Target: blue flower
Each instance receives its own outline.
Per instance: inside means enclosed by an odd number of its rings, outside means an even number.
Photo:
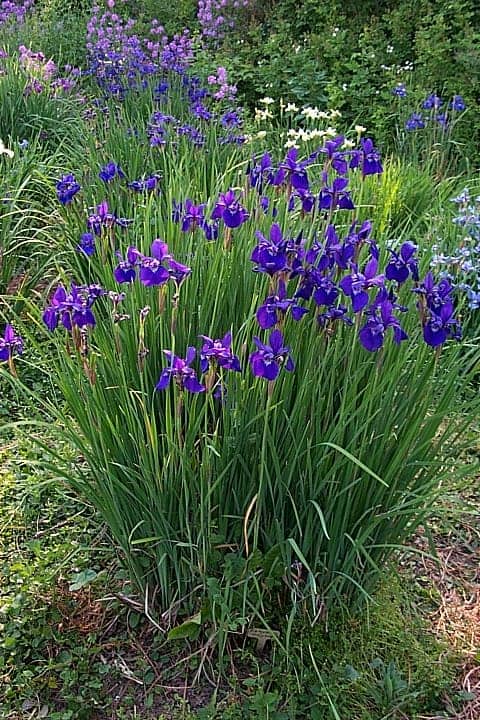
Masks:
[[[407,92],[406,87],[404,83],[398,83],[392,90],[392,94],[402,98],[407,96]]]
[[[117,177],[122,179],[126,177],[119,165],[112,161],[108,163],[100,169],[99,176],[100,179],[107,183],[113,181]]]
[[[458,112],[464,111],[466,109],[466,105],[461,95],[455,95],[452,100],[450,104],[450,108],[455,111]]]
[[[270,345],[262,343],[258,337],[252,338],[258,350],[251,354],[249,360],[252,372],[255,377],[262,377],[270,381],[274,381],[278,377],[281,366],[291,373],[295,367],[291,354],[290,347],[284,345],[282,333],[278,330],[273,330],[269,338]]]
[[[81,190],[81,186],[76,180],[74,174],[67,174],[62,176],[56,185],[56,190],[58,199],[63,205],[67,205],[71,203],[75,195]]]
[[[415,255],[418,248],[412,243],[407,241],[402,244],[398,253],[390,249],[392,257],[386,267],[385,272],[386,278],[390,280],[394,280],[400,284],[406,281],[410,274],[415,281],[419,280],[418,269],[418,261]]]
[[[91,232],[87,232],[83,234],[82,233],[79,244],[77,246],[77,251],[83,253],[88,256],[92,256],[95,252],[95,237]]]
[[[191,393],[200,393],[206,390],[205,386],[201,384],[198,380],[194,369],[190,367],[196,356],[196,349],[193,347],[188,347],[185,359],[179,357],[169,350],[164,350],[165,354],[170,361],[170,365],[162,371],[158,382],[155,388],[157,390],[165,390],[173,377],[178,387],[181,390],[186,390]]]
[[[405,129],[408,131],[413,131],[419,129],[425,129],[425,123],[421,114],[419,113],[412,113],[410,117],[407,120],[405,124]]]

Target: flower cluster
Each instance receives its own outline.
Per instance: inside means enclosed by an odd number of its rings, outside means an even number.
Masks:
[[[163,285],[171,279],[178,289],[191,272],[190,268],[176,261],[169,252],[167,244],[157,238],[151,245],[150,256],[143,255],[137,248],[130,246],[127,251],[124,259],[120,253],[116,253],[120,261],[114,271],[115,280],[119,283],[131,283],[135,281],[138,272],[138,278],[142,284],[148,287]]]
[[[11,362],[14,353],[22,354],[23,350],[23,341],[20,335],[17,334],[12,325],[7,324],[5,328],[3,339],[1,336],[0,339],[0,362]]]
[[[213,90],[213,98],[216,100],[221,100],[226,99],[232,101],[234,101],[237,91],[236,85],[229,84],[226,69],[220,66],[217,69],[216,73],[208,76],[207,80],[208,84]]]
[[[27,13],[33,5],[35,0],[19,0],[15,1],[11,0],[3,0],[0,3],[0,27],[9,23],[15,23],[19,24],[24,22]]]
[[[460,234],[457,248],[451,252],[440,252],[438,246],[433,247],[434,254],[431,262],[431,266],[440,270],[442,276],[451,282],[456,291],[466,295],[468,306],[472,310],[480,308],[480,196],[473,198],[466,187],[458,196],[452,199],[457,207],[457,213],[453,220]]]
[[[58,286],[51,298],[50,304],[45,310],[43,314],[43,320],[49,331],[54,331],[60,323],[67,331],[71,332],[76,328],[93,327],[97,324],[92,309],[96,300],[107,292],[97,285],[76,285],[72,282],[69,294],[62,285]]]
[[[345,136],[339,136],[327,141],[324,146],[313,152],[305,160],[298,160],[298,148],[289,148],[285,159],[275,166],[270,153],[265,153],[260,159],[254,158],[247,170],[249,183],[261,196],[268,186],[285,187],[289,198],[288,210],[293,211],[299,201],[303,213],[310,213],[316,210],[320,211],[342,209],[352,211],[355,207],[348,189],[349,180],[347,176],[349,171],[360,169],[363,178],[368,175],[381,174],[383,170],[380,155],[370,138],[361,139],[359,148],[344,148]],[[322,188],[318,194],[311,193],[308,167],[317,161],[319,157],[323,157]]]
[[[19,51],[19,63],[28,78],[24,91],[24,95],[39,94],[46,91],[53,95],[70,92],[75,86],[80,71],[70,65],[64,66],[64,75],[59,75],[59,70],[52,59],[46,59],[44,53],[40,52],[35,52],[21,44],[18,49]]]
[[[197,17],[200,25],[203,38],[210,41],[218,41],[224,38],[227,31],[235,27],[239,11],[249,5],[249,0],[199,0]]]
[[[203,231],[207,240],[217,240],[219,229],[219,221],[222,220],[226,227],[230,229],[237,228],[249,219],[249,213],[241,203],[234,190],[230,189],[225,193],[220,193],[210,217],[210,222],[206,217],[205,213],[206,203],[196,204],[189,198],[182,202],[173,201],[172,220],[176,223],[180,223],[182,232],[193,232],[197,227]]]
[[[170,70],[183,74],[193,61],[193,41],[187,29],[169,39],[163,27],[154,18],[149,32],[153,39],[144,40],[134,33],[135,23],[133,19],[124,20],[117,13],[107,10],[101,14],[99,5],[94,5],[87,27],[87,49],[90,61],[89,74],[93,75],[105,94],[122,99],[128,90],[145,88],[148,83],[148,79],[165,70]]]
[[[204,342],[200,352],[200,370],[204,377],[204,383],[199,382],[195,371],[191,366],[197,354],[196,348],[188,347],[185,359],[180,358],[168,350],[163,351],[171,363],[164,369],[156,386],[157,391],[166,389],[172,378],[180,390],[186,390],[192,393],[198,393],[213,390],[214,396],[223,399],[225,395],[225,389],[223,379],[223,371],[241,372],[241,368],[238,356],[234,355],[232,349],[232,333],[228,333],[221,339],[213,339],[207,336],[201,336]]]
[[[408,131],[412,131],[424,129],[429,124],[436,123],[445,128],[456,121],[458,115],[466,109],[466,105],[461,95],[454,95],[451,101],[446,106],[442,99],[433,92],[422,103],[422,111],[413,112],[406,121],[405,128]],[[404,86],[398,85],[392,92],[400,97],[406,97],[406,92]],[[402,92],[398,91],[401,87]]]
[[[329,337],[339,322],[356,326],[360,343],[370,352],[376,352],[383,347],[388,329],[391,328],[394,342],[399,344],[408,337],[399,320],[398,313],[407,312],[408,308],[400,304],[398,297],[408,279],[413,283],[412,291],[420,298],[417,304],[425,342],[435,348],[451,337],[460,337],[460,327],[454,313],[451,285],[444,281],[435,286],[431,272],[420,283],[416,246],[406,240],[398,250],[392,248],[383,273],[379,267],[379,250],[371,235],[371,224],[367,220],[359,227],[354,221],[344,239],[340,237],[334,225],[328,224],[323,243],[315,240],[309,249],[300,235],[294,239],[283,235],[279,224],[272,224],[268,238],[257,231],[258,242],[251,255],[255,271],[267,274],[270,278],[271,293],[257,311],[257,321],[262,329],[283,327],[287,313],[298,323],[310,310],[302,304],[313,300],[318,325]],[[366,250],[366,258],[362,264],[358,259]]]

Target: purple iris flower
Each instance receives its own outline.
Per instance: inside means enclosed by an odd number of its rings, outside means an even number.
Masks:
[[[82,234],[79,243],[76,248],[78,252],[82,252],[89,257],[95,254],[95,237],[92,233],[88,232]]]
[[[272,163],[272,159],[270,154],[267,151],[261,158],[258,163],[254,157],[252,161],[257,163],[252,168],[247,166],[247,173],[249,180],[250,186],[256,188],[260,194],[263,192],[263,188],[265,184],[272,184],[274,177],[275,169]]]
[[[270,381],[274,381],[278,376],[282,365],[287,371],[292,372],[295,368],[294,362],[291,355],[290,347],[284,346],[284,342],[282,334],[280,330],[276,329],[271,332],[269,339],[270,345],[262,343],[258,337],[253,338],[257,350],[251,354],[249,360],[252,372],[255,377],[262,377]]]
[[[453,288],[449,280],[446,278],[441,279],[439,283],[435,284],[432,272],[428,272],[423,281],[418,287],[413,289],[414,292],[423,296],[426,307],[437,315],[443,306],[451,301],[451,299]]]
[[[418,247],[412,243],[407,241],[402,244],[398,253],[390,249],[391,259],[387,265],[385,271],[386,278],[390,280],[394,280],[400,284],[406,281],[410,275],[415,281],[419,281],[418,266],[418,260],[415,256]]]
[[[182,202],[178,202],[174,199],[173,198],[172,205],[172,220],[175,224],[179,223],[182,217],[183,209],[183,204]]]
[[[213,114],[205,105],[200,102],[193,104],[190,109],[192,114],[199,119],[206,120],[204,121],[209,121],[213,118]]]
[[[339,294],[339,290],[337,286],[333,281],[332,277],[328,275],[320,275],[315,282],[316,287],[313,293],[313,298],[317,306],[332,306],[335,302]]]
[[[7,324],[5,328],[4,337],[0,339],[0,361],[9,361],[13,355],[14,352],[21,355],[23,351],[23,341],[20,335],[17,335],[12,325]]]
[[[287,268],[287,260],[286,243],[280,227],[276,222],[270,227],[269,240],[257,230],[255,234],[259,242],[253,251],[250,260],[257,264],[253,271],[266,273],[272,276],[279,272],[281,272]]]
[[[321,327],[327,327],[338,321],[343,322],[348,325],[353,325],[353,320],[348,315],[348,308],[341,304],[334,307],[329,307],[325,312],[321,313],[317,316],[317,321]]]
[[[158,187],[161,177],[159,174],[154,174],[143,179],[135,180],[129,183],[128,182],[128,187],[137,192],[153,192],[160,189]]]
[[[45,310],[42,316],[42,318],[47,327],[51,332],[57,328],[59,316],[62,311],[67,295],[64,286],[58,286],[51,299],[50,304]]]
[[[320,148],[319,152],[327,155],[331,167],[340,175],[345,175],[348,171],[347,154],[340,150],[345,140],[345,136],[341,135],[325,142],[322,148]]]
[[[121,284],[124,283],[130,283],[134,281],[136,277],[136,268],[139,263],[141,255],[135,246],[129,246],[127,250],[125,261],[122,256],[118,251],[116,254],[120,261],[118,265],[114,270],[114,277],[117,283]]]
[[[229,110],[222,115],[221,120],[221,124],[225,127],[238,127],[242,125],[242,121],[239,115],[238,110]]]
[[[425,121],[423,120],[423,116],[419,113],[412,113],[405,123],[405,129],[408,131],[413,131],[419,129],[425,129]]]
[[[262,306],[259,307],[256,314],[257,321],[262,329],[267,329],[276,325],[279,320],[279,313],[285,315],[290,308],[292,318],[297,322],[309,311],[297,304],[295,298],[288,298],[284,280],[280,280],[278,288],[277,295],[272,295],[267,298]]]
[[[194,368],[190,367],[196,356],[196,349],[193,347],[188,347],[185,359],[180,358],[168,350],[164,350],[165,354],[170,361],[170,366],[164,369],[161,374],[155,389],[160,390],[166,389],[173,377],[179,389],[194,393],[204,392],[207,388],[198,381]]]
[[[430,309],[430,316],[423,328],[423,336],[426,343],[432,347],[437,347],[443,344],[450,337],[457,339],[461,339],[461,329],[460,325],[454,316],[454,309],[453,302],[449,301],[442,305],[438,313],[434,312]]]
[[[68,331],[72,331],[74,325],[80,328],[87,326],[94,327],[96,323],[95,318],[91,309],[96,299],[106,293],[99,285],[82,286],[78,286],[72,283],[69,295],[63,286],[59,286],[52,297],[50,306],[47,307],[43,314],[43,320],[49,330],[53,331],[58,325],[59,320]]]
[[[316,202],[316,197],[308,190],[298,190],[292,194],[289,200],[288,210],[293,211],[295,207],[295,201],[297,198],[300,200],[302,216],[309,213],[314,209]]]
[[[101,168],[99,174],[99,178],[106,183],[113,181],[117,177],[121,179],[125,178],[125,174],[118,164],[112,161]]]
[[[385,278],[385,275],[377,275],[378,266],[378,262],[377,258],[373,257],[366,263],[363,273],[359,271],[357,266],[353,266],[353,272],[342,279],[339,284],[344,293],[351,298],[352,304],[352,308],[355,313],[359,312],[365,308],[369,301],[369,297],[368,290],[373,287],[383,287]]]
[[[200,354],[200,368],[202,373],[207,372],[210,364],[216,365],[225,369],[240,372],[241,368],[239,358],[233,354],[231,349],[232,339],[230,331],[221,339],[214,340],[207,336],[202,335],[200,336],[204,341]]]
[[[67,174],[62,176],[56,185],[56,190],[58,199],[63,205],[67,205],[71,203],[75,195],[81,190],[81,186],[76,180],[74,174]]]
[[[391,327],[393,331],[393,338],[395,343],[399,344],[404,340],[408,339],[407,335],[401,327],[399,322],[393,313],[394,305],[389,299],[385,298],[380,302],[376,301],[366,312],[367,319],[365,325],[360,329],[359,336],[360,341],[364,348],[370,352],[374,352],[380,349],[383,345],[387,329]]]
[[[162,263],[171,259],[171,257],[168,252],[168,245],[158,238],[152,242],[151,249],[152,257],[142,256],[140,262],[139,279],[146,287],[161,285],[165,283],[170,279],[170,275],[169,271]]]
[[[96,213],[87,217],[87,229],[94,232],[95,235],[100,236],[103,228],[110,228],[117,224],[117,218],[115,214],[110,212],[108,204],[106,200],[103,200],[96,208]]]
[[[206,240],[210,242],[218,239],[219,231],[219,225],[218,221],[214,221],[211,223],[204,221],[201,227],[204,232]]]
[[[285,180],[289,181],[294,189],[309,191],[309,182],[306,168],[313,162],[309,159],[299,162],[297,161],[298,153],[298,148],[290,148],[284,160],[279,166],[279,170],[274,180],[273,184],[278,185],[284,184]]]
[[[362,149],[361,147],[362,177],[373,174],[382,174],[383,170],[380,154],[374,146],[373,142],[369,137],[361,140]]]
[[[191,268],[178,262],[173,258],[167,255],[168,261],[168,269],[170,277],[173,280],[178,290],[182,284],[191,273]]]
[[[452,100],[450,104],[450,108],[455,111],[458,112],[464,111],[466,109],[466,105],[464,101],[462,96],[458,95],[455,95]]]
[[[343,177],[338,177],[334,179],[331,186],[327,186],[327,176],[324,172],[323,177],[324,186],[320,192],[319,197],[319,209],[322,210],[332,209],[333,210],[337,208],[351,210],[356,209],[351,198],[350,192],[346,190],[349,180]]]
[[[432,93],[424,100],[423,105],[423,109],[438,109],[442,106],[443,102],[441,98],[434,93]]]
[[[202,226],[205,218],[204,212],[205,204],[195,205],[188,197],[185,202],[182,225],[182,232],[188,232],[189,230],[193,230],[197,227]]]
[[[407,96],[407,91],[406,87],[404,83],[398,83],[392,90],[392,94],[396,95],[398,97],[402,97],[402,98]]]
[[[248,220],[249,216],[248,212],[240,203],[236,197],[234,191],[231,189],[225,193],[221,193],[213,211],[211,217],[214,220],[222,219],[227,227],[232,228],[236,228]]]

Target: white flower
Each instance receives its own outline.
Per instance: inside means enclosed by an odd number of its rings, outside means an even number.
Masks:
[[[293,103],[288,103],[286,107],[285,108],[285,112],[298,112],[299,108]]]
[[[299,149],[299,147],[295,142],[294,140],[287,140],[284,145],[284,147],[288,149],[290,148],[294,148]]]
[[[394,49],[392,45],[388,45],[386,49],[386,52],[389,54],[393,53]]]
[[[350,149],[354,147],[355,147],[355,142],[351,140],[345,139],[343,143],[342,147],[346,149]]]
[[[342,85],[342,89],[345,93],[347,91],[348,87],[347,83],[343,83]]]
[[[310,132],[310,138],[312,139],[316,138],[320,138],[324,137],[326,133],[324,130],[318,129],[312,129]]]
[[[10,149],[6,148],[2,140],[0,138],[0,155],[4,155],[4,154],[11,158],[15,157],[14,156],[14,152]]]
[[[325,135],[329,136],[334,137],[337,135],[337,131],[336,128],[329,126],[325,131]]]
[[[315,120],[322,116],[320,115],[321,111],[316,107],[312,107],[308,106],[303,109],[301,113],[303,115],[308,119]]]
[[[259,139],[263,139],[266,137],[267,133],[265,130],[262,130],[257,132],[256,137]]]
[[[355,125],[354,129],[357,134],[360,135],[365,132],[366,132],[367,128],[361,125]]]
[[[255,121],[259,122],[273,117],[272,113],[268,110],[267,109],[263,110],[259,108],[255,108]]]
[[[259,102],[267,106],[272,104],[276,101],[272,98],[270,97],[265,97],[261,99],[260,98]]]
[[[336,109],[334,110],[330,110],[330,118],[340,117],[342,116],[340,111]]]

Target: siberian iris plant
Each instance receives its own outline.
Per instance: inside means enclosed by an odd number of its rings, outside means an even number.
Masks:
[[[291,315],[294,320],[298,321],[308,312],[307,308],[302,307],[296,302],[295,298],[287,298],[287,292],[286,285],[284,280],[280,280],[278,286],[277,293],[268,297],[263,304],[257,309],[256,317],[259,324],[262,329],[267,329],[272,327],[278,323],[283,321],[284,315],[290,310]]]
[[[125,178],[125,174],[121,168],[115,162],[111,161],[101,168],[99,174],[99,178],[106,183],[112,182],[117,177],[121,179]]]
[[[356,208],[351,198],[351,194],[347,189],[349,182],[348,178],[341,177],[336,177],[329,186],[326,172],[323,177],[324,185],[320,192],[318,201],[320,210],[332,210],[339,209],[352,210]]]
[[[96,321],[92,309],[96,299],[106,293],[99,285],[76,285],[72,282],[69,294],[62,285],[58,286],[51,299],[50,305],[46,309],[43,314],[43,320],[45,324],[50,331],[54,331],[57,327],[60,321],[64,328],[71,332],[75,326],[79,328],[87,326],[95,327]]]
[[[78,251],[83,253],[88,256],[92,256],[95,252],[95,237],[93,233],[88,232],[82,234],[77,249]]]
[[[226,226],[231,229],[233,228],[237,228],[245,222],[249,217],[249,212],[242,206],[233,189],[229,189],[226,193],[220,193],[219,197],[216,203],[211,217],[215,220],[222,219]]]
[[[180,358],[170,351],[164,350],[165,354],[170,361],[170,365],[164,369],[156,385],[156,390],[165,390],[173,378],[180,390],[186,390],[191,393],[200,393],[206,390],[205,386],[198,381],[195,370],[191,366],[196,356],[196,349],[193,347],[188,347],[185,359]]]
[[[7,324],[5,328],[3,339],[1,336],[0,339],[0,362],[7,362],[11,373],[15,376],[15,371],[13,359],[15,353],[21,355],[23,352],[23,342],[22,338],[15,330],[11,324]]]
[[[256,263],[255,271],[266,273],[272,276],[286,269],[287,269],[287,244],[283,237],[281,227],[275,223],[270,227],[269,237],[267,238],[257,231],[256,235],[258,242],[251,255],[252,262]]]
[[[136,247],[130,246],[127,250],[125,259],[124,260],[118,250],[116,254],[120,261],[118,265],[115,268],[113,272],[115,280],[119,283],[130,283],[134,281],[136,277],[136,269],[140,261],[140,254]]]
[[[241,371],[240,362],[238,356],[234,355],[231,348],[232,342],[232,334],[229,332],[221,339],[214,340],[206,335],[201,336],[204,342],[200,354],[200,368],[203,373],[207,372],[209,366],[218,367],[239,372]]]
[[[249,361],[253,375],[257,377],[261,377],[270,381],[276,380],[280,372],[281,367],[290,372],[294,372],[295,366],[290,347],[284,345],[284,339],[281,331],[277,329],[272,331],[269,338],[269,344],[263,343],[258,337],[254,337],[253,340],[257,348],[250,356]]]
[[[298,152],[279,157],[267,153],[249,163],[247,189],[237,192],[238,168],[249,161],[246,149],[218,143],[223,107],[209,121],[193,118],[190,107],[200,102],[212,111],[211,96],[188,73],[169,73],[166,91],[150,92],[161,82],[134,43],[119,42],[126,55],[107,63],[95,38],[91,52],[102,93],[115,97],[115,122],[98,123],[88,160],[94,178],[99,168],[96,139],[119,153],[126,176],[144,182],[162,168],[162,195],[147,194],[148,188],[105,185],[106,201],[90,213],[87,228],[80,212],[63,213],[67,237],[78,239],[86,229],[103,247],[86,262],[74,252],[62,252],[63,277],[78,278],[77,285],[57,287],[44,313],[44,319],[28,337],[56,375],[65,401],[58,406],[42,397],[53,424],[85,460],[88,472],[58,458],[59,472],[94,505],[107,523],[142,605],[165,632],[199,612],[204,626],[196,629],[219,641],[219,658],[226,646],[226,627],[268,624],[272,606],[285,615],[299,607],[314,620],[319,609],[346,602],[354,606],[369,597],[395,547],[401,546],[427,515],[439,488],[439,464],[450,450],[447,440],[462,425],[460,383],[465,355],[475,352],[457,344],[456,308],[451,286],[436,277],[427,282],[428,244],[417,275],[413,247],[399,242],[390,253],[386,224],[373,227],[367,218],[380,186],[363,178],[383,165],[369,144],[345,152],[339,138],[304,158]],[[323,192],[325,207],[306,217],[288,205],[291,195],[304,209]],[[221,224],[235,231],[235,243],[228,253],[222,243],[210,243]],[[206,222],[198,205],[187,207],[186,197],[199,199],[218,216]],[[133,220],[129,238],[114,232],[123,214]],[[357,206],[354,220],[338,204],[342,193],[352,193],[342,201]],[[153,136],[167,139],[162,149],[147,146]],[[83,190],[92,206],[98,183]],[[304,570],[300,582],[290,569],[301,561]],[[87,339],[91,344],[90,367],[83,365]],[[93,281],[109,292],[101,300]],[[184,199],[172,211],[172,198]],[[39,327],[46,335],[35,342]],[[170,47],[172,63],[179,55]]]
[[[167,282],[170,278],[170,274],[167,268],[162,264],[170,258],[167,244],[158,238],[152,243],[151,250],[152,256],[142,256],[139,265],[139,280],[146,286],[161,285]]]
[[[66,205],[70,204],[75,196],[81,189],[80,185],[73,174],[67,174],[62,176],[56,185],[57,196],[62,205]]]
[[[402,244],[398,253],[390,248],[391,258],[385,269],[385,275],[388,280],[396,280],[399,284],[405,282],[411,274],[414,280],[419,281],[418,260],[415,256],[418,248],[412,243],[407,241]]]
[[[373,303],[366,310],[366,321],[364,325],[360,330],[359,335],[360,342],[368,351],[373,352],[377,351],[383,346],[387,329],[392,328],[394,342],[398,344],[403,341],[408,339],[407,333],[403,330],[398,319],[393,313],[394,305],[389,298],[385,290],[381,290]]]
[[[357,313],[364,309],[369,301],[369,296],[368,289],[376,287],[383,287],[385,278],[385,274],[377,274],[378,268],[378,261],[376,257],[371,257],[365,266],[362,273],[355,264],[352,264],[352,272],[341,280],[339,284],[344,293],[351,298],[353,312]]]

